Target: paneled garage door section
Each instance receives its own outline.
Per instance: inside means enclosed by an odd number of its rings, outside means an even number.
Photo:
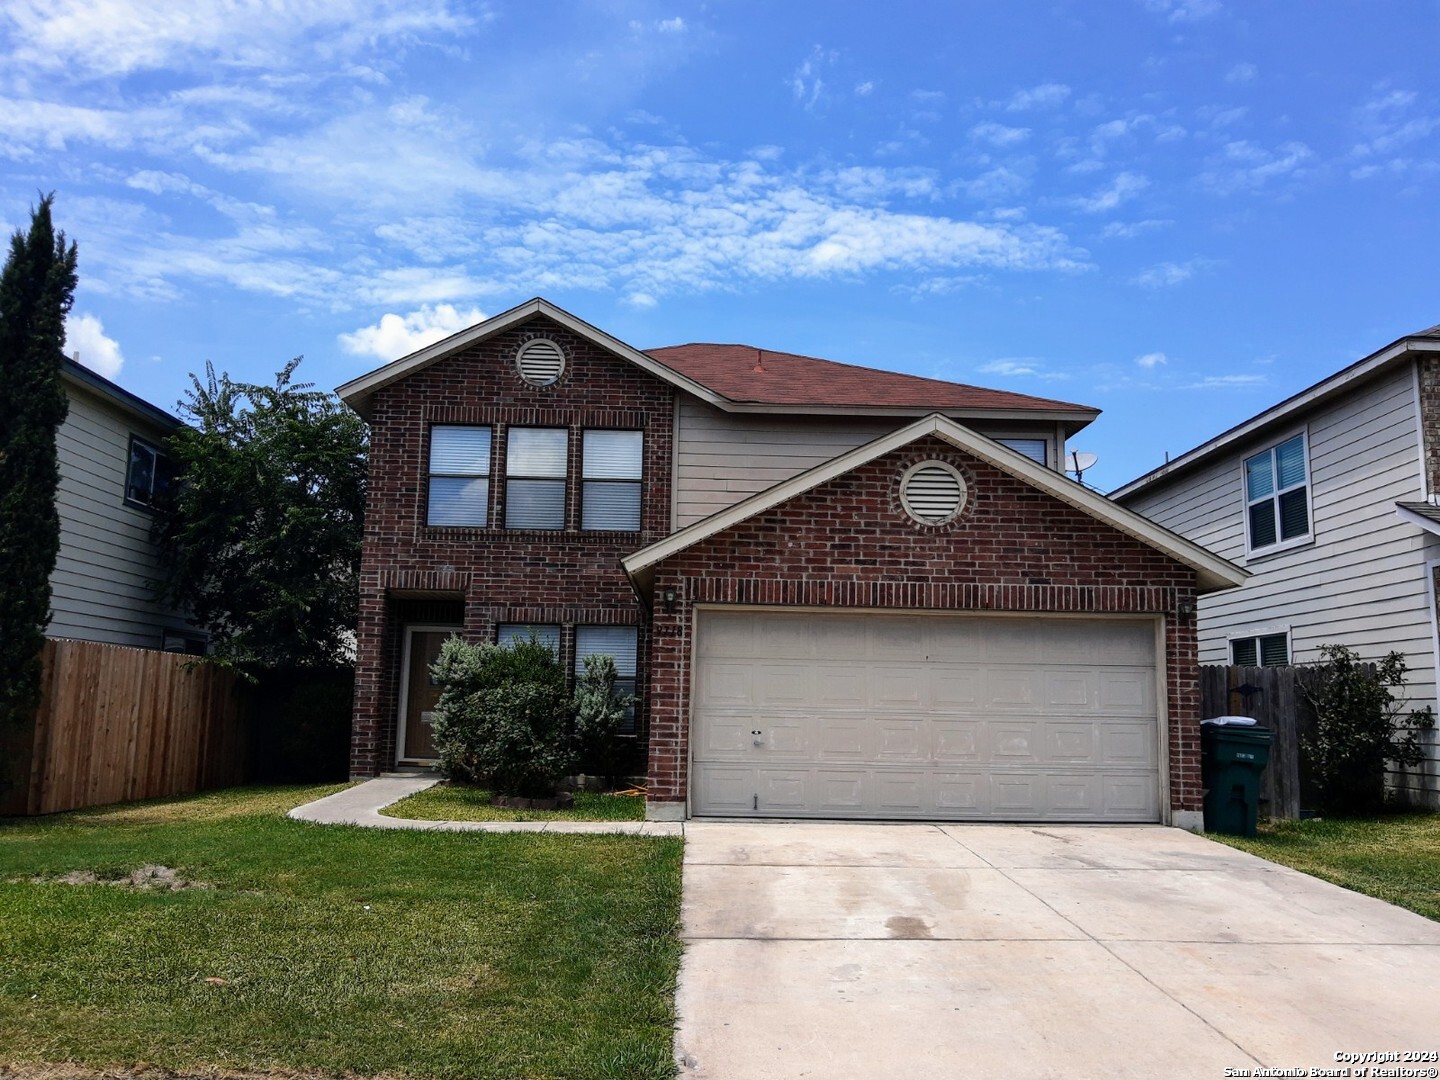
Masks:
[[[700,815],[838,818],[1034,821],[1155,822],[1160,816],[1154,623],[1140,620],[805,614],[708,611],[699,615],[692,748],[693,812]]]

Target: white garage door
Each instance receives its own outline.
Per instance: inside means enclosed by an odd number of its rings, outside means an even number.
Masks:
[[[697,815],[971,820],[1153,822],[1160,818],[1154,623],[1138,620],[781,613],[749,610],[699,613],[692,738],[692,809]]]

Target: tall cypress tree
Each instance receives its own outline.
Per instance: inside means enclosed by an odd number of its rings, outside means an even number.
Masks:
[[[0,410],[0,728],[30,720],[40,700],[42,635],[49,619],[50,584],[59,549],[59,522],[56,505],[59,470],[55,435],[69,408],[61,379],[65,323],[77,281],[75,247],[54,231],[51,218],[52,193],[39,200],[28,232],[16,231],[0,279]]]

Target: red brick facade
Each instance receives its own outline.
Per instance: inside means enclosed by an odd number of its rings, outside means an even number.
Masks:
[[[1194,617],[1176,618],[1178,605],[1193,605],[1196,576],[1191,568],[934,437],[926,437],[711,537],[657,565],[654,583],[655,596],[673,589],[677,597],[673,613],[657,602],[653,616],[650,685],[650,800],[659,803],[684,801],[688,785],[690,672],[695,604],[726,604],[920,610],[1153,614],[1164,618],[1170,803],[1174,811],[1200,810],[1198,669]],[[959,520],[939,528],[917,525],[899,506],[899,478],[909,465],[932,457],[953,463],[967,479],[970,500]]]
[[[375,393],[372,401],[369,491],[362,562],[356,694],[351,763],[352,776],[372,776],[395,763],[400,661],[404,624],[462,616],[465,637],[489,642],[500,623],[562,624],[562,662],[571,664],[575,625],[636,625],[639,629],[640,728],[643,733],[648,641],[647,615],[619,564],[620,556],[657,541],[669,532],[674,390],[661,381],[540,315],[521,325],[459,351]],[[565,427],[570,431],[565,530],[561,531],[504,529],[505,432],[509,426]],[[492,429],[489,526],[482,528],[435,527],[426,524],[429,430],[435,423],[489,425]],[[641,430],[645,433],[640,532],[585,532],[580,530],[581,431],[596,428]],[[535,387],[520,378],[513,360],[522,342],[542,336],[559,343],[567,358],[562,376],[553,386]]]

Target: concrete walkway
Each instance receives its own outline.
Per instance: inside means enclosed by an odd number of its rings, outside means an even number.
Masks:
[[[683,824],[678,822],[621,821],[609,822],[566,821],[494,822],[417,820],[386,816],[379,812],[382,808],[436,784],[440,779],[432,775],[392,774],[367,781],[291,810],[287,816],[295,819],[325,824],[345,824],[379,828],[435,831],[528,832],[591,834],[633,834],[653,836],[683,836]]]
[[[683,926],[686,948],[679,982],[677,1052],[682,1076],[719,1080],[909,1077],[1223,1077],[1231,1070],[1338,1068],[1336,1053],[1440,1050],[1434,995],[1440,984],[1440,924],[1180,830],[1157,827],[1059,827],[689,822],[686,834]]]

